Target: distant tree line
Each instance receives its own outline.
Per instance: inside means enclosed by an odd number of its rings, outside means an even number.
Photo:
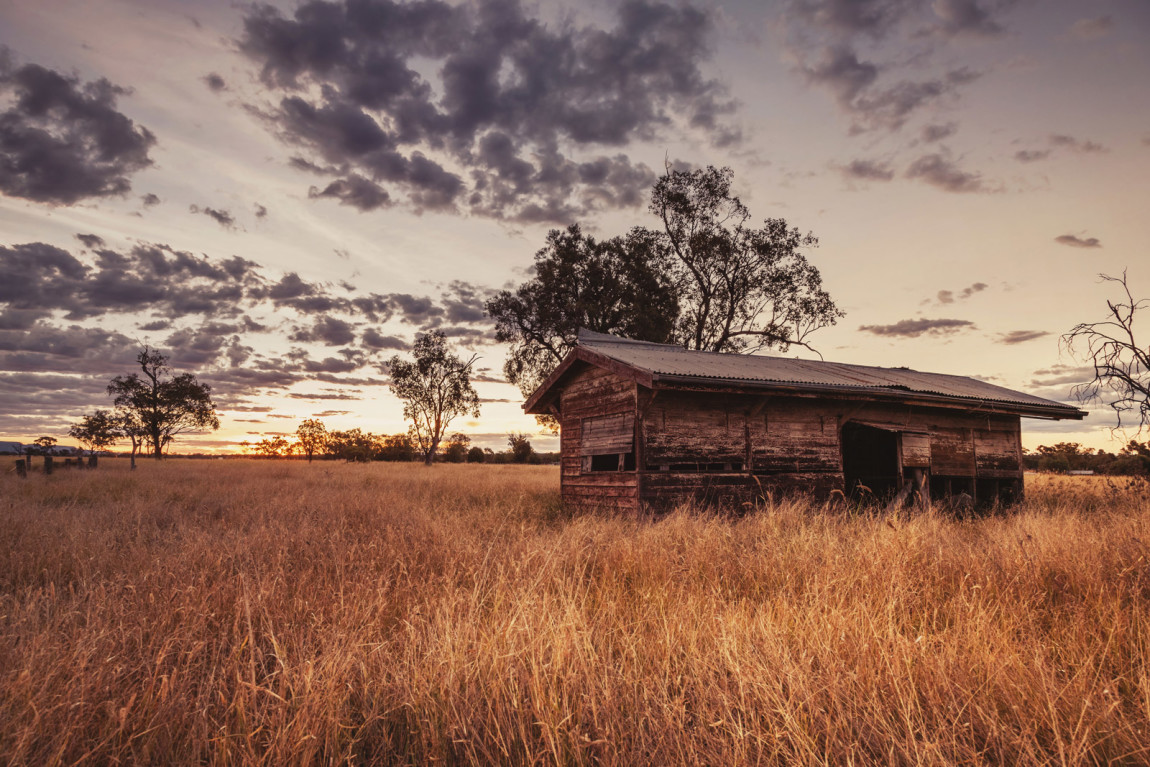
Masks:
[[[1140,443],[1132,440],[1116,454],[1100,449],[1086,448],[1077,443],[1060,442],[1052,446],[1039,446],[1034,452],[1024,451],[1023,463],[1027,470],[1065,473],[1071,471],[1092,471],[1097,474],[1116,475],[1150,475],[1150,442]]]
[[[330,430],[318,419],[309,419],[302,422],[292,439],[279,435],[265,437],[255,442],[240,442],[241,447],[251,454],[272,458],[286,458],[294,455],[314,459],[356,462],[383,461],[410,462],[418,460],[427,461],[427,452],[409,432],[390,435],[377,435],[357,428],[348,430]],[[527,434],[511,433],[507,435],[507,450],[500,452],[473,446],[469,435],[456,433],[442,440],[432,457],[434,461],[449,463],[545,463],[557,460],[557,454],[536,453]]]

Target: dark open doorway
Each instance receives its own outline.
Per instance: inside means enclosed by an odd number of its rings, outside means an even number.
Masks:
[[[900,486],[897,432],[889,431],[855,423],[846,423],[842,431],[842,459],[845,487],[848,495],[858,497],[866,493],[863,486],[880,498],[886,498],[894,495]]]

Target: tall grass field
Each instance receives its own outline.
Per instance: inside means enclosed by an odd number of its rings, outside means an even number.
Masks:
[[[849,512],[800,501],[770,502],[738,519],[685,508],[652,520],[560,508],[557,469],[544,467],[173,460],[127,469],[126,461],[105,460],[98,470],[0,477],[0,763],[16,765],[97,764],[412,764],[1007,765],[1142,764],[1150,762],[1150,490],[1144,481],[1028,477],[1025,505],[981,519]]]

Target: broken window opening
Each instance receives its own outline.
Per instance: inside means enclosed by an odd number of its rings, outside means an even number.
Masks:
[[[635,471],[635,458],[634,453],[618,453],[616,454],[597,454],[584,457],[584,472],[612,472]]]

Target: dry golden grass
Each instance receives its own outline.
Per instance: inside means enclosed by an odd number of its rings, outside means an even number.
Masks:
[[[1030,500],[1018,513],[966,522],[929,514],[908,519],[840,514],[786,502],[738,520],[681,511],[654,522],[591,514],[569,517],[558,507],[556,470],[550,468],[171,461],[130,472],[112,460],[98,471],[0,479],[0,753],[8,764],[114,763],[649,764],[1065,764],[1150,762],[1150,493],[1144,484],[1028,479]]]

